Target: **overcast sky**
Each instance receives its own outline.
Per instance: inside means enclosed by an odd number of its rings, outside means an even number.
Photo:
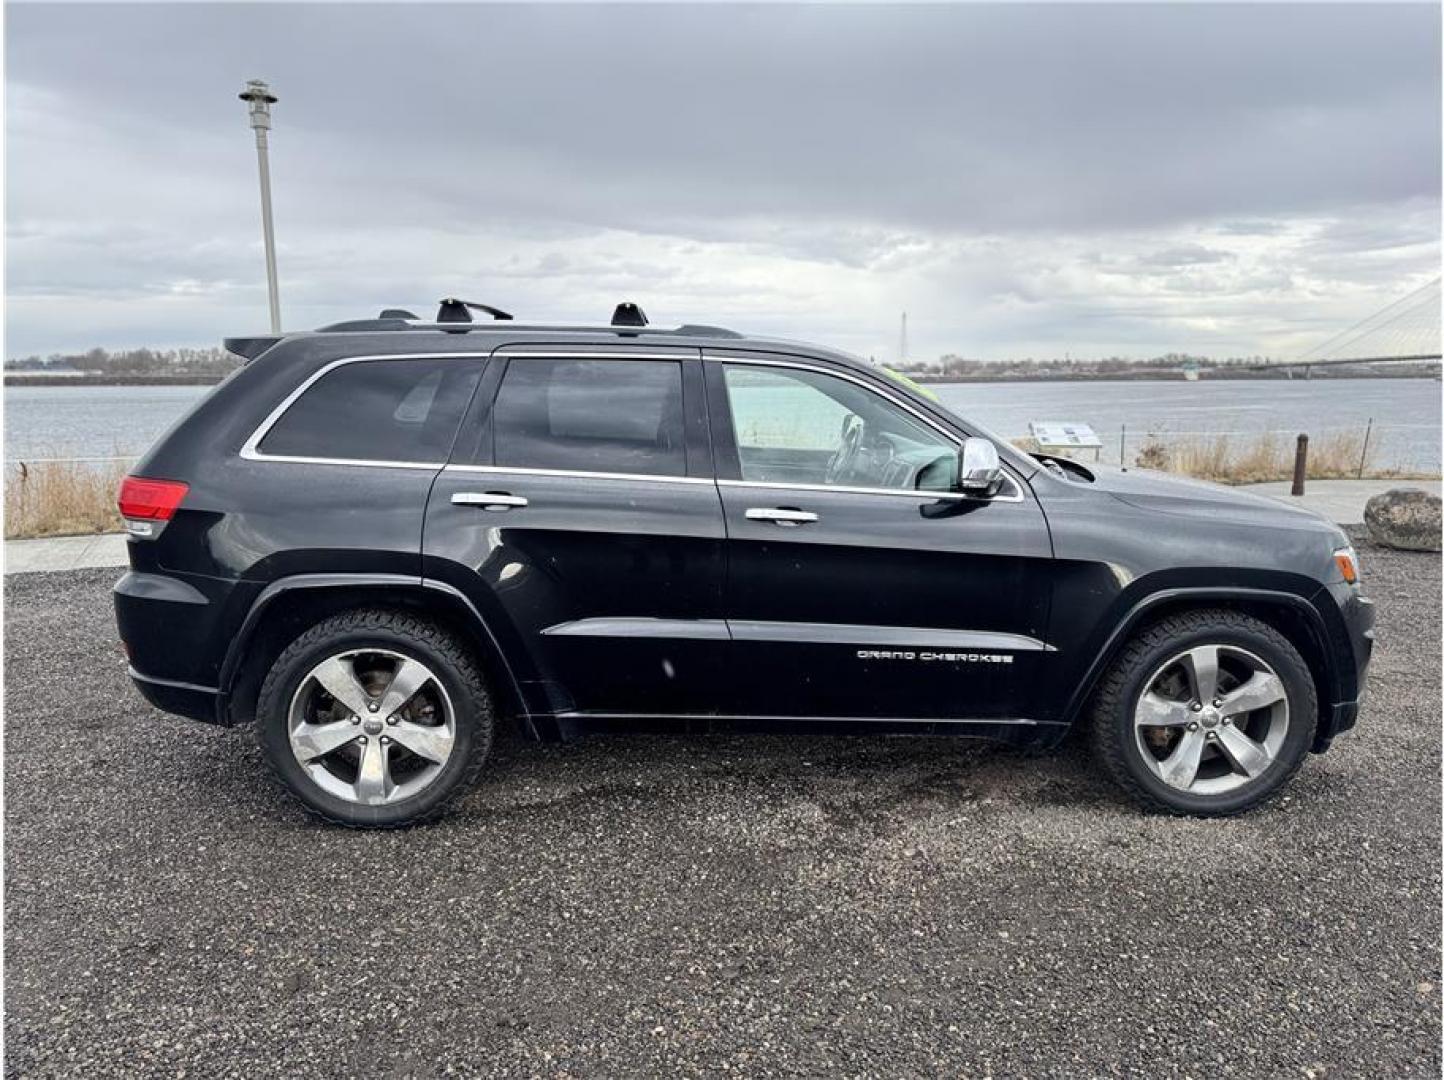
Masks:
[[[401,304],[429,316],[438,297],[455,293],[541,320],[605,321],[617,300],[637,300],[655,323],[711,322],[894,358],[904,309],[914,359],[952,352],[975,357],[1297,353],[1439,274],[1440,253],[1440,13],[1439,6],[489,7],[358,5],[54,6],[7,4],[7,355],[108,346],[207,344],[268,325],[253,143],[238,93],[246,77],[268,78],[278,96],[271,150],[284,324],[303,329]]]

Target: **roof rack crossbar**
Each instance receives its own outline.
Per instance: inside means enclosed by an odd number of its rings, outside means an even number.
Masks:
[[[511,321],[514,317],[509,313],[489,305],[448,297],[441,300],[436,320],[438,323],[451,322],[473,322],[469,309],[485,312],[498,321]]]
[[[645,314],[639,306],[632,302],[622,302],[616,306],[611,321],[612,327],[644,327],[648,325],[648,320]]]

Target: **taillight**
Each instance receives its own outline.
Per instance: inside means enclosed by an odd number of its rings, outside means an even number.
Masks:
[[[127,531],[137,536],[152,536],[158,531],[157,524],[169,521],[188,493],[188,485],[182,482],[126,476],[121,483],[117,500],[120,513],[126,521]]]

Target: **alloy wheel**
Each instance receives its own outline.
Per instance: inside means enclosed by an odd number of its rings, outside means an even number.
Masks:
[[[1232,645],[1202,644],[1175,654],[1152,673],[1133,711],[1136,744],[1146,766],[1168,786],[1193,795],[1222,795],[1259,779],[1273,767],[1286,738],[1290,719],[1287,689],[1274,669],[1256,654]]]
[[[436,780],[451,756],[456,740],[456,716],[448,693],[433,671],[420,661],[386,649],[361,649],[337,653],[314,666],[301,681],[292,698],[288,716],[289,743],[293,755],[311,781],[327,793],[350,802],[372,806],[390,804],[414,796]]]

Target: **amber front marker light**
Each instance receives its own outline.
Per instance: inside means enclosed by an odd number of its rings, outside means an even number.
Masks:
[[[1355,584],[1358,580],[1358,571],[1357,558],[1352,548],[1345,548],[1334,552],[1334,560],[1345,582]]]

